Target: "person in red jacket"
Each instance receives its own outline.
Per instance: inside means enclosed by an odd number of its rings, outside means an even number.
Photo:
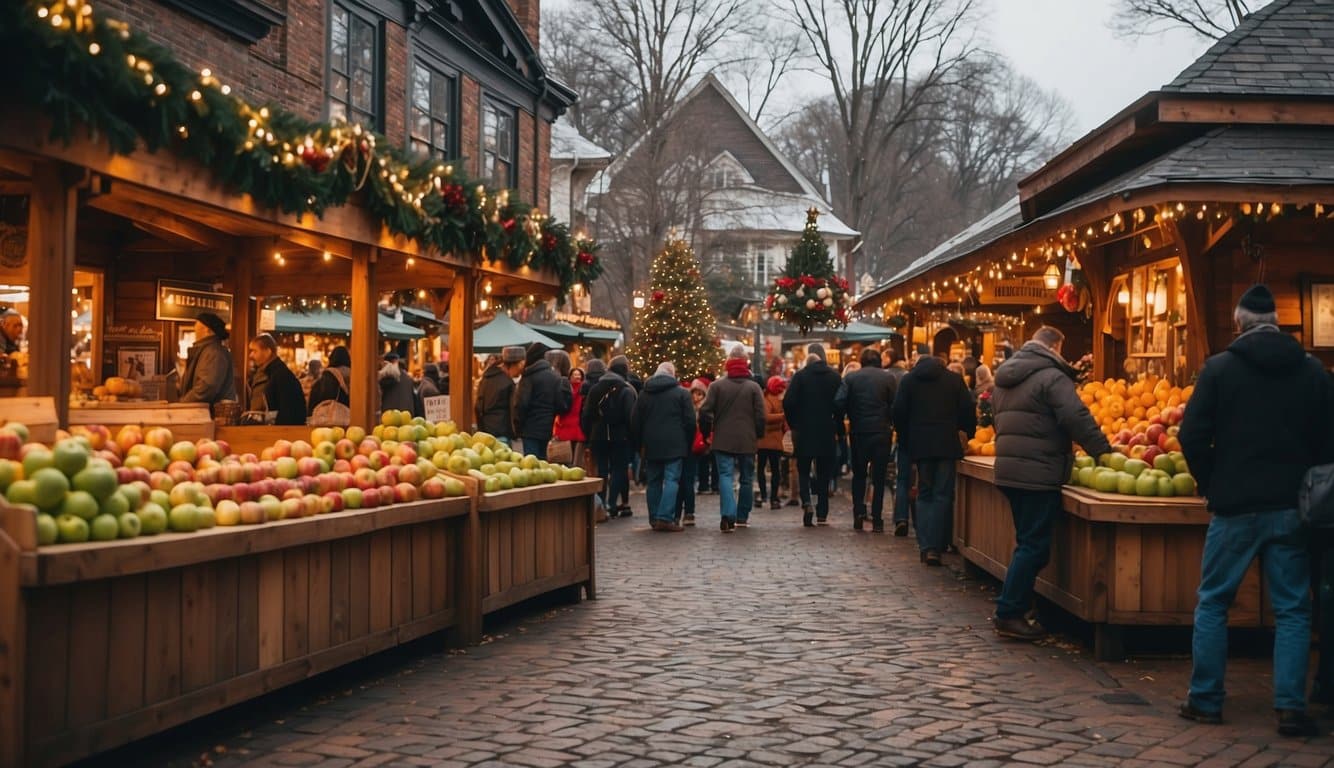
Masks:
[[[585,437],[580,424],[580,415],[582,411],[584,399],[583,385],[584,381],[584,371],[579,368],[572,368],[569,373],[569,380],[573,395],[571,408],[564,413],[557,414],[553,430],[554,439],[571,441],[572,466],[583,466]]]

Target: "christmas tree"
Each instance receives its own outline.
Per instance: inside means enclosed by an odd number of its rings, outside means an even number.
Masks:
[[[847,281],[835,274],[827,246],[819,234],[817,223],[819,211],[813,207],[808,210],[806,223],[801,238],[792,251],[782,276],[776,279],[773,287],[766,299],[766,308],[773,313],[774,318],[795,324],[804,336],[815,326],[842,327],[848,323],[848,305],[852,302]]]
[[[647,378],[663,361],[673,361],[680,379],[691,379],[706,373],[715,373],[723,360],[716,329],[716,321],[709,304],[696,257],[684,240],[671,238],[652,264],[649,291],[643,308],[635,311],[633,340],[626,351],[634,369]]]

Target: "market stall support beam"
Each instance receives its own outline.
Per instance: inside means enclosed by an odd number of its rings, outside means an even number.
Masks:
[[[129,220],[142,226],[158,230],[207,248],[229,254],[238,246],[234,237],[155,207],[111,194],[102,194],[89,197],[87,204],[91,207]]]
[[[33,164],[31,179],[33,188],[28,211],[27,261],[30,266],[30,296],[28,326],[29,372],[27,383],[27,394],[54,397],[59,424],[67,424],[70,384],[69,341],[72,334],[70,308],[73,285],[78,183],[84,175],[71,167],[53,163]]]
[[[352,326],[350,355],[352,359],[352,379],[350,386],[351,424],[373,424],[377,401],[377,374],[379,369],[378,328],[378,291],[376,285],[376,264],[379,248],[357,244],[352,250],[351,308]]]
[[[450,324],[448,334],[450,367],[449,390],[452,418],[460,429],[469,430],[473,421],[473,407],[472,372],[474,319],[477,301],[477,278],[469,273],[461,273],[455,276],[450,296],[449,312]]]

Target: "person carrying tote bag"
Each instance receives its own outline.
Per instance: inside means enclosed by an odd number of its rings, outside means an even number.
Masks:
[[[350,377],[350,355],[345,347],[339,346],[331,352],[328,365],[311,388],[308,409],[308,425],[313,426],[348,426],[351,420],[350,397],[347,382]]]

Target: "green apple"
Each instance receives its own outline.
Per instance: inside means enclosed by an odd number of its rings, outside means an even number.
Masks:
[[[1105,471],[1096,473],[1094,477],[1094,490],[1106,493],[1113,493],[1117,492],[1118,484],[1118,473],[1108,469]]]
[[[1136,477],[1135,495],[1148,497],[1157,495],[1158,489],[1158,479],[1147,473],[1142,473]]]
[[[23,478],[22,465],[18,462],[6,459],[0,461],[0,491],[1,493],[13,483]]]
[[[1093,488],[1094,471],[1094,467],[1089,466],[1078,469],[1077,474],[1077,484],[1083,487]]]
[[[174,506],[168,514],[168,521],[170,529],[174,532],[188,533],[193,532],[197,529],[199,516],[196,505],[187,503]]]
[[[1187,473],[1179,473],[1173,476],[1172,481],[1175,495],[1180,496],[1193,496],[1197,494],[1196,484],[1193,477]]]
[[[1157,495],[1161,497],[1170,497],[1175,495],[1174,486],[1171,477],[1156,477],[1157,487]]]
[[[1093,457],[1085,455],[1083,456],[1079,456],[1074,459],[1074,468],[1094,467],[1096,464]]]
[[[1176,464],[1172,457],[1166,454],[1160,454],[1154,458],[1154,468],[1170,474],[1175,472]]]
[[[493,476],[498,480],[498,490],[511,490],[515,487],[515,483],[509,474],[497,474]]]
[[[45,468],[54,468],[54,458],[52,453],[48,450],[44,448],[32,448],[22,459],[22,464],[24,472],[24,477],[31,479],[38,470]]]
[[[58,535],[60,543],[79,543],[88,541],[91,534],[88,522],[79,517],[71,515],[61,515],[55,519],[58,530]]]
[[[36,506],[36,484],[31,480],[17,480],[12,483],[6,491],[5,496],[12,504],[27,504]]]
[[[141,520],[137,514],[133,512],[129,512],[122,515],[118,518],[119,532],[119,538],[134,538],[139,536],[142,530],[142,524]]]
[[[113,493],[102,501],[100,505],[100,512],[119,516],[128,513],[132,511],[132,507],[125,495],[118,493]]]
[[[73,515],[89,521],[94,520],[99,514],[99,505],[97,499],[87,492],[83,491],[72,491],[66,495],[59,507],[59,513]]]
[[[446,496],[451,497],[461,496],[465,494],[466,488],[464,484],[459,479],[453,478],[448,478],[444,480],[444,485]]]
[[[1108,466],[1114,470],[1119,471],[1123,471],[1128,460],[1127,456],[1118,452],[1107,454],[1108,460]]]
[[[215,512],[212,507],[205,505],[196,505],[196,529],[201,530],[213,528],[217,524]]]
[[[48,545],[56,543],[59,538],[59,530],[55,518],[48,514],[42,513],[36,514],[37,541],[39,545]]]
[[[90,538],[95,541],[112,541],[120,536],[120,525],[115,516],[107,514],[98,514],[92,521],[90,525]]]
[[[167,530],[169,519],[164,507],[155,502],[151,501],[143,505],[137,514],[141,522],[141,535],[156,535]]]
[[[55,468],[59,470],[68,477],[72,477],[85,468],[88,462],[89,454],[88,448],[82,443],[72,438],[58,441],[53,448],[52,455]]]
[[[1150,467],[1147,463],[1140,459],[1130,459],[1125,462],[1122,470],[1137,478],[1146,471]]]
[[[1120,494],[1129,495],[1135,495],[1136,477],[1123,471],[1117,473],[1117,485],[1116,492]]]

